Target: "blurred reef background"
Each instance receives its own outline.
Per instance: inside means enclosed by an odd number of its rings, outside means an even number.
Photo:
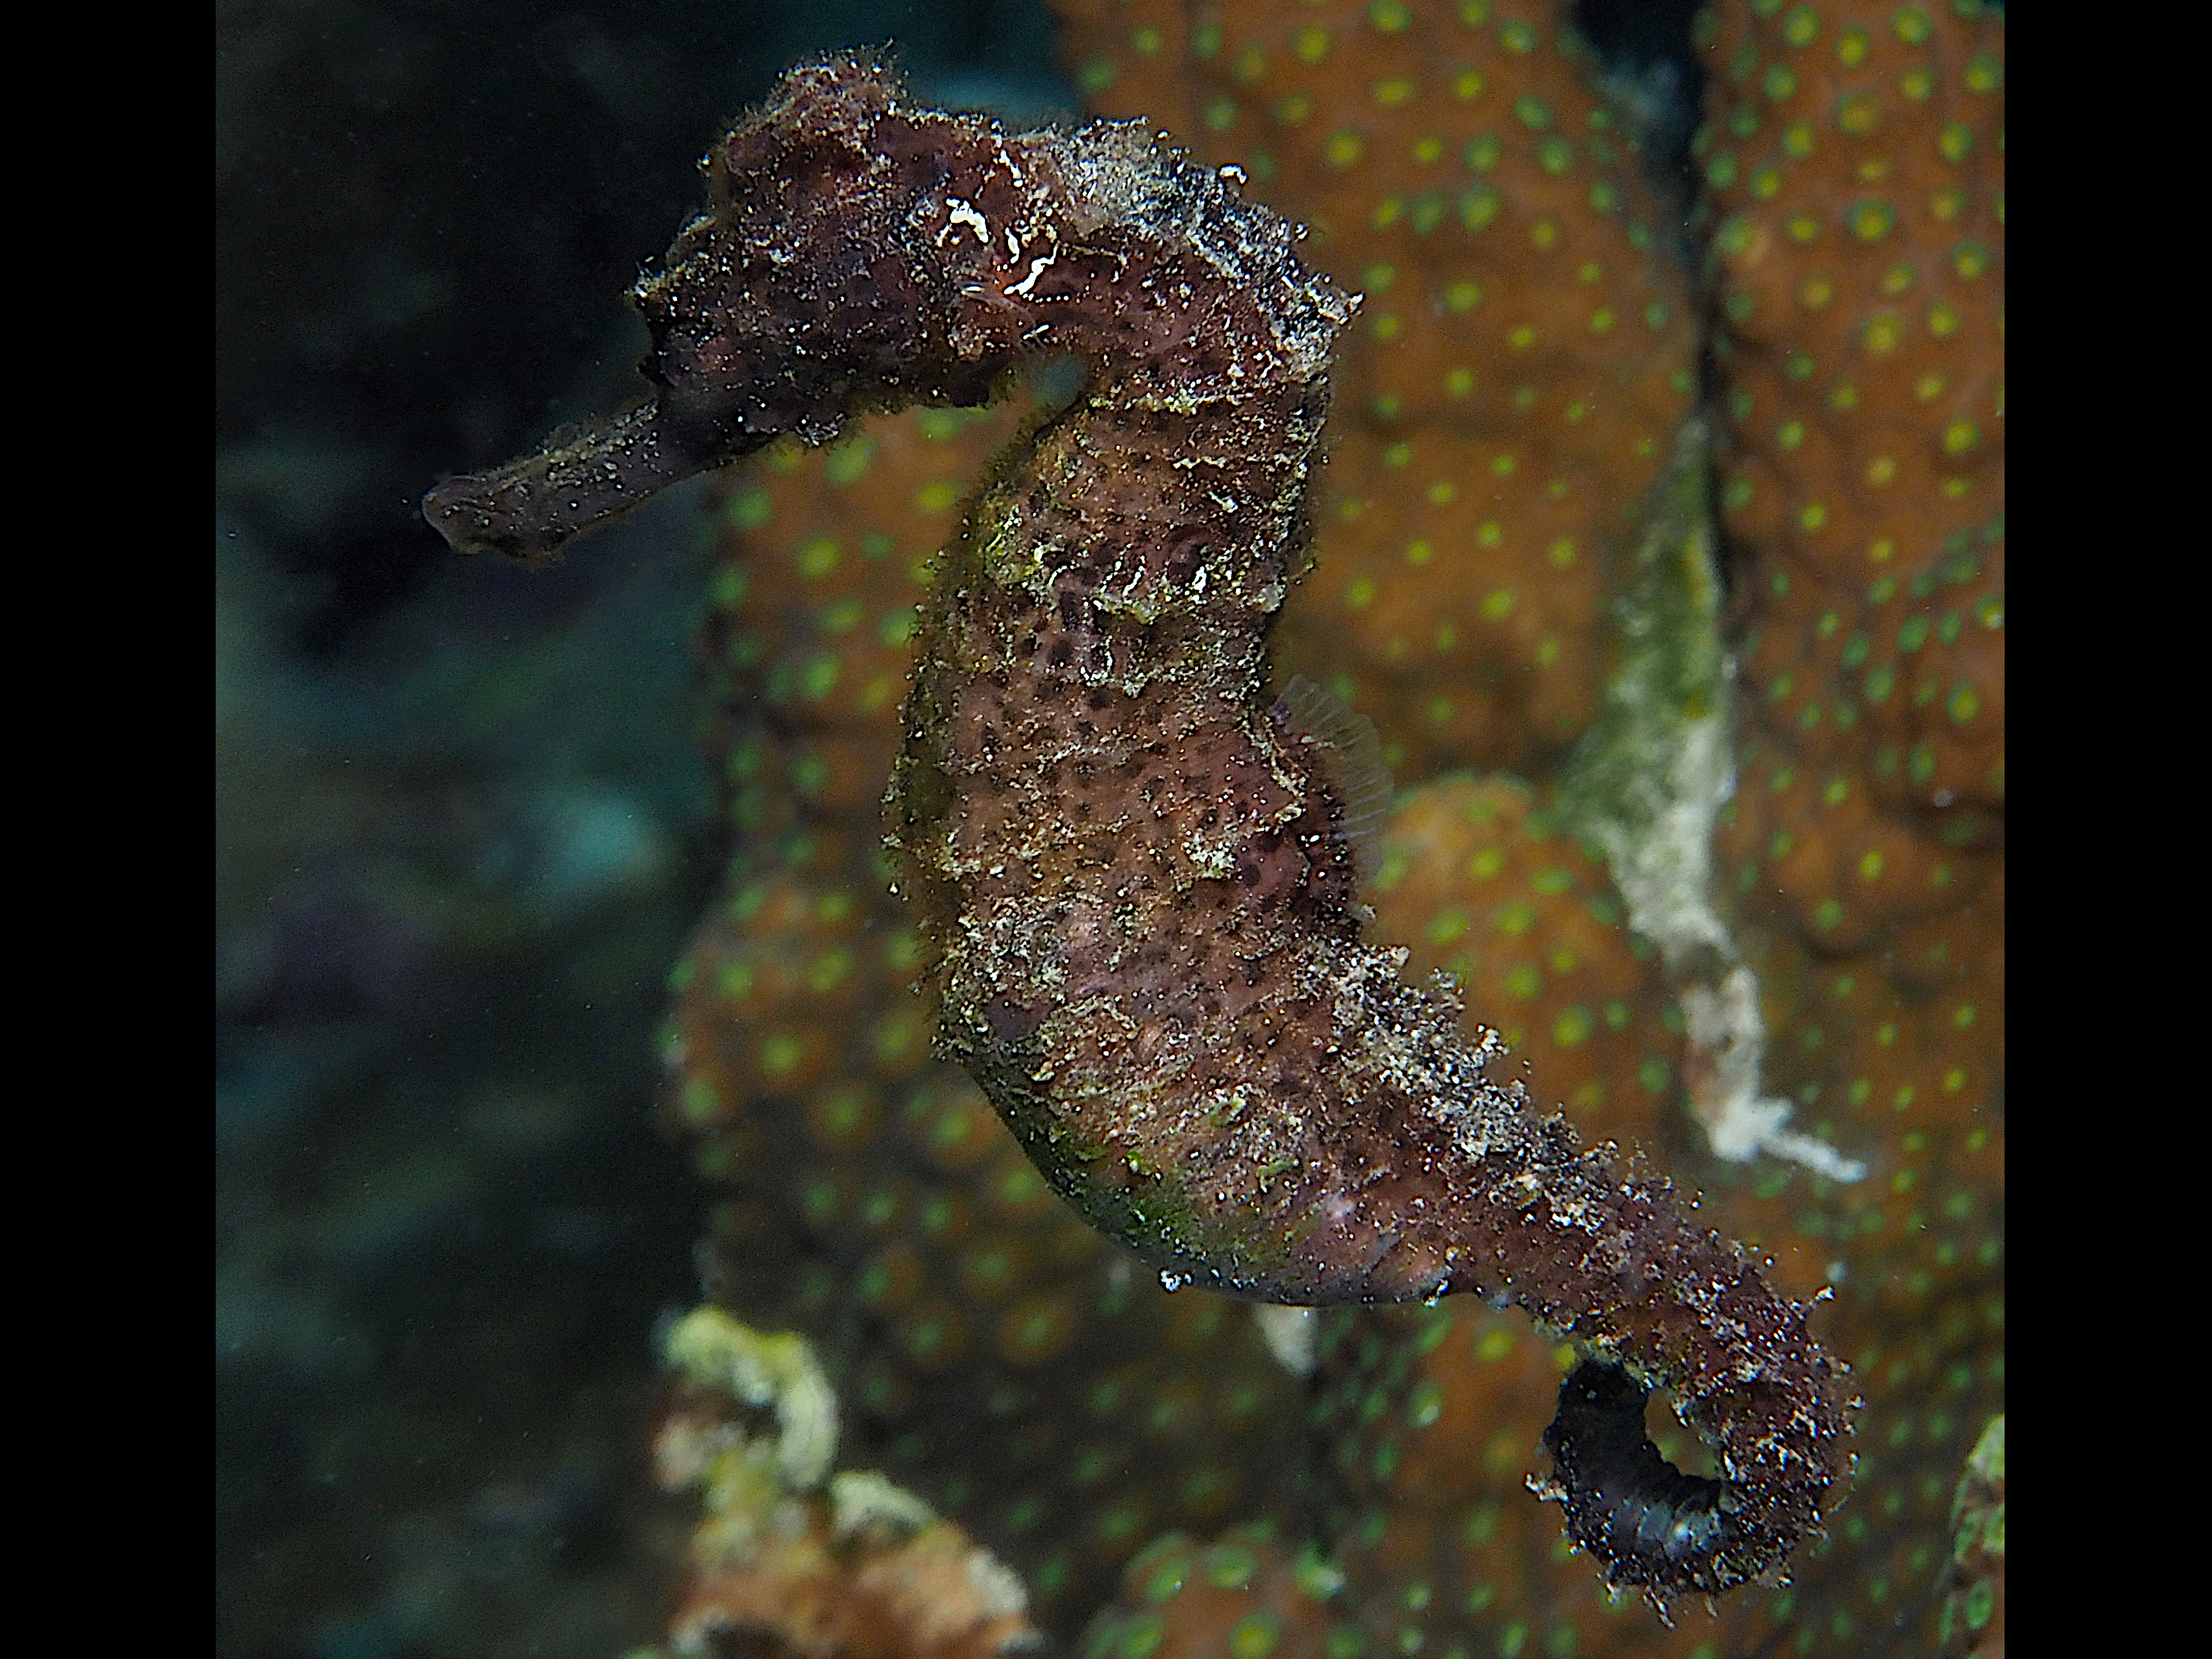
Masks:
[[[241,1657],[609,1654],[696,1641],[782,1593],[781,1651],[911,1651],[911,1625],[799,1620],[793,1607],[872,1608],[844,1579],[769,1575],[657,1484],[727,1494],[729,1468],[683,1455],[744,1412],[684,1374],[684,1331],[744,1354],[752,1337],[675,1317],[707,1294],[757,1328],[803,1330],[841,1407],[840,1464],[883,1474],[967,1530],[883,1547],[899,1572],[1011,1571],[1048,1638],[1106,1655],[2002,1652],[2002,12],[1972,4],[1553,4],[1458,0],[574,5],[228,1],[218,7],[218,1647]],[[1557,1516],[1522,1492],[1562,1362],[1522,1321],[1471,1304],[1281,1318],[1146,1281],[1046,1193],[965,1079],[933,1063],[906,983],[915,947],[873,860],[918,571],[1019,409],[919,412],[678,492],[538,574],[450,556],[416,511],[422,489],[624,402],[645,334],[618,296],[693,209],[696,155],[796,58],[890,40],[922,98],[1007,114],[1143,113],[1314,231],[1311,256],[1368,300],[1340,372],[1313,573],[1283,622],[1279,656],[1376,719],[1400,790],[1373,894],[1381,935],[1449,969],[1585,1133],[1640,1143],[1802,1296],[1835,1286],[1828,1328],[1866,1395],[1857,1492],[1797,1584],[1658,1624],[1561,1552]],[[991,1651],[1020,1622],[987,1596],[940,1650]]]

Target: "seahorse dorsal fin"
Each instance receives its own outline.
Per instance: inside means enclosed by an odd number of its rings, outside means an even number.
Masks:
[[[1373,878],[1377,864],[1382,831],[1394,798],[1394,785],[1374,723],[1325,687],[1300,673],[1287,683],[1278,702],[1285,729],[1310,744],[1322,761],[1342,805],[1341,830],[1352,848],[1362,885]]]

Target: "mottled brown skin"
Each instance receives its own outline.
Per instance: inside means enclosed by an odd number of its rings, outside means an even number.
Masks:
[[[1503,1047],[1465,1043],[1451,987],[1401,979],[1402,954],[1365,944],[1355,860],[1328,757],[1265,692],[1267,632],[1306,556],[1305,496],[1327,406],[1329,351],[1353,304],[1298,260],[1288,226],[1129,125],[1012,136],[986,119],[909,110],[884,70],[850,58],[799,70],[707,159],[710,204],[636,295],[653,331],[656,401],[563,452],[434,491],[425,510],[453,539],[536,557],[653,481],[739,453],[784,429],[820,441],[851,411],[922,398],[969,400],[1024,353],[1073,353],[1089,368],[1083,393],[1003,458],[933,584],[888,810],[901,880],[932,933],[942,1046],[969,1066],[1055,1187],[1169,1279],[1291,1304],[1413,1299],[1465,1290],[1516,1303],[1609,1364],[1561,1409],[1550,1495],[1615,1583],[1712,1592],[1772,1571],[1820,1521],[1845,1465],[1843,1376],[1743,1250],[1696,1225],[1665,1183],[1623,1171],[1486,1070]],[[1721,1484],[1665,1474],[1639,1430],[1643,1389],[1607,1369],[1663,1384],[1721,1456]]]

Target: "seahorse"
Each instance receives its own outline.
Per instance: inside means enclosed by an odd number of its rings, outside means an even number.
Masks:
[[[650,401],[540,455],[432,490],[425,514],[453,543],[532,560],[653,489],[791,432],[819,443],[857,413],[922,400],[974,403],[1025,357],[1066,353],[1084,365],[1082,390],[1003,454],[933,577],[885,812],[895,868],[932,941],[940,1046],[969,1069],[1055,1188],[1175,1285],[1300,1305],[1477,1294],[1519,1306],[1589,1356],[1564,1384],[1540,1493],[1563,1504],[1571,1540],[1655,1600],[1778,1576],[1790,1551],[1817,1532],[1847,1472],[1847,1372],[1809,1337],[1807,1309],[1775,1291],[1747,1251],[1698,1226],[1671,1188],[1535,1109],[1494,1032],[1468,1042],[1450,982],[1408,981],[1405,953],[1369,942],[1357,864],[1365,801],[1343,784],[1340,746],[1308,696],[1269,696],[1267,630],[1309,557],[1308,488],[1322,440],[1333,345],[1357,303],[1298,258],[1298,231],[1243,193],[1236,170],[1200,168],[1135,123],[1014,133],[987,118],[915,108],[889,69],[854,55],[799,69],[705,158],[708,205],[633,292],[653,334]],[[1656,1385],[1717,1454],[1717,1480],[1680,1474],[1644,1437],[1641,1413]]]

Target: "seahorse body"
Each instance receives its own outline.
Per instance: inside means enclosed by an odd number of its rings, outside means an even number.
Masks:
[[[1621,1170],[1490,1072],[1502,1046],[1464,1042],[1450,986],[1405,981],[1402,954],[1365,943],[1354,850],[1325,750],[1267,691],[1266,634],[1307,556],[1306,495],[1326,410],[1330,349],[1353,303],[1298,259],[1288,225],[1128,124],[1012,135],[986,119],[910,109],[886,71],[850,58],[800,70],[707,158],[709,204],[635,295],[653,331],[655,401],[568,448],[434,491],[425,510],[457,542],[535,556],[653,481],[738,454],[784,429],[819,441],[853,411],[920,399],[972,400],[1024,354],[1073,353],[1088,366],[1083,392],[1003,457],[933,584],[887,812],[902,880],[934,939],[942,1046],[969,1066],[1055,1188],[1169,1279],[1291,1304],[1406,1299],[1467,1290],[1517,1303],[1607,1363],[1569,1378],[1548,1443],[1571,1534],[1621,1583],[1712,1592],[1771,1571],[1820,1520],[1844,1465],[1843,1376],[1746,1253],[1695,1224],[1666,1185]],[[1721,1457],[1721,1481],[1680,1476],[1648,1448],[1638,1378],[1664,1384]]]

